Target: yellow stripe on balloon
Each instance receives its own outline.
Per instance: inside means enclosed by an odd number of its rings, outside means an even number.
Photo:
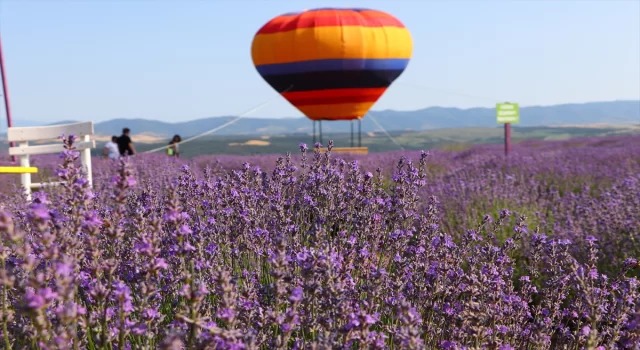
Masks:
[[[363,117],[373,105],[376,102],[359,102],[357,103],[331,104],[311,105],[296,106],[299,110],[309,118],[318,120],[321,119],[337,119],[345,117],[352,117],[348,119],[352,119],[355,117]]]
[[[260,34],[256,36],[252,45],[252,56],[254,65],[275,64],[311,60],[334,59],[357,59],[361,58],[372,59],[410,59],[413,47],[410,32],[405,28],[392,27],[332,26],[327,27],[303,28],[281,33]]]

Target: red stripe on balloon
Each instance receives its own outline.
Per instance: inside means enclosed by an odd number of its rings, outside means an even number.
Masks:
[[[383,94],[387,90],[386,86],[385,88],[349,88],[337,89],[315,90],[303,91],[289,92],[285,92],[281,95],[289,100],[296,99],[321,98],[328,98],[344,96],[379,95]]]
[[[356,120],[361,118],[362,116],[351,115],[349,116],[342,116],[323,118],[307,117],[308,119],[315,120]]]
[[[390,16],[380,16],[346,15],[336,14],[329,16],[303,15],[295,16],[288,16],[278,17],[266,24],[258,31],[256,35],[265,34],[270,34],[295,30],[296,29],[335,26],[351,26],[374,27],[381,27],[386,26],[404,28],[406,27],[397,19]]]

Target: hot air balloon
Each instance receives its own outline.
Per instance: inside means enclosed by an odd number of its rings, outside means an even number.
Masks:
[[[398,78],[407,66],[411,56],[413,45],[410,33],[398,19],[384,12],[370,9],[349,9],[321,8],[277,16],[264,25],[256,34],[252,43],[252,60],[258,72],[266,82],[306,116],[314,122],[314,143],[315,139],[315,121],[361,120],[394,80]],[[353,127],[352,123],[352,146],[353,142]]]

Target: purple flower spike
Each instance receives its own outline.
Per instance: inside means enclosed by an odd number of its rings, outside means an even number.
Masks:
[[[292,291],[291,295],[289,298],[290,300],[294,302],[298,302],[302,300],[303,296],[303,291],[301,287],[295,287]]]

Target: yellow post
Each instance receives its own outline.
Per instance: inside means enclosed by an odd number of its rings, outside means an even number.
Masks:
[[[0,166],[0,174],[24,174],[28,173],[31,174],[39,172],[37,167],[30,167],[10,166]]]

